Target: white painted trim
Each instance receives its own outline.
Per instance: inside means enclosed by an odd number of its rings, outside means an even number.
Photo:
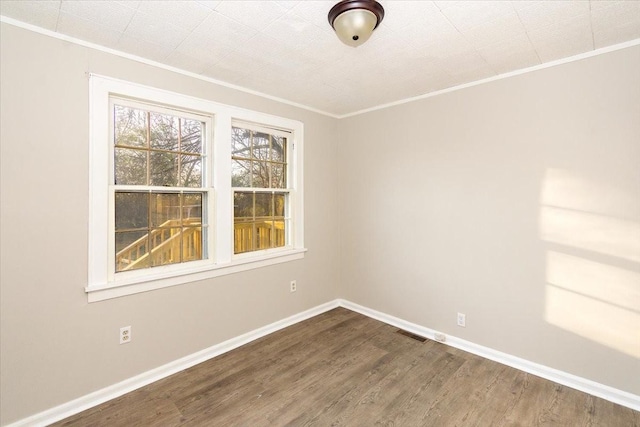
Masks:
[[[427,338],[434,339],[435,330],[341,299],[336,299],[247,333],[210,347],[118,383],[10,424],[6,427],[20,427],[25,426],[34,427],[45,426],[71,416],[186,369],[213,358],[267,335],[338,307],[342,307],[388,324]],[[604,399],[638,411],[640,410],[640,396],[620,390],[558,370],[538,364],[452,336],[447,335],[445,344],[566,386]]]
[[[569,57],[505,73],[479,80],[466,83],[421,95],[383,104],[369,108],[337,116],[338,120],[392,107],[437,96],[467,88],[476,86],[516,76],[581,60],[623,49],[635,46],[640,45],[640,39],[636,39],[630,41],[597,49]]]
[[[445,344],[517,369],[560,384],[635,410],[640,412],[640,396],[602,384],[562,371],[539,364],[471,342],[447,334]],[[340,306],[415,334],[431,339],[435,339],[434,335],[437,331],[345,300],[337,300]]]
[[[338,118],[338,115],[327,112],[302,104],[282,98],[212,78],[184,70],[155,61],[86,41],[20,21],[0,14],[0,22],[58,39],[103,52],[128,59],[187,76],[225,87],[285,104],[334,118]]]
[[[115,398],[218,356],[260,338],[287,327],[323,313],[339,306],[338,300],[334,300],[281,320],[228,340],[146,372],[71,401],[10,424],[6,427],[18,427],[27,426],[31,427],[46,426]]]
[[[303,190],[303,168],[304,124],[299,121],[227,105],[204,99],[91,73],[89,77],[90,101],[90,164],[89,269],[88,284],[86,288],[89,303],[181,284],[303,258],[306,251],[304,247]],[[126,272],[115,273],[114,218],[113,191],[118,188],[152,189],[146,186],[113,186],[113,167],[108,167],[113,157],[109,120],[113,97],[131,98],[154,104],[172,106],[202,115],[207,124],[208,133],[206,153],[210,153],[206,165],[207,181],[203,187],[193,188],[207,194],[209,252],[206,259]],[[230,176],[231,154],[229,140],[231,127],[234,120],[273,126],[291,131],[288,138],[288,172],[289,212],[290,236],[286,246],[234,256],[232,233],[233,227],[233,195]]]
[[[635,46],[640,45],[640,39],[636,39],[553,61],[526,68],[471,82],[413,97],[407,98],[341,115],[328,112],[295,102],[229,83],[187,71],[154,61],[89,42],[29,24],[0,14],[0,21],[8,24],[48,36],[132,60],[180,74],[264,98],[338,119],[343,119],[424,99],[491,82],[580,60]]]
[[[220,265],[213,264],[197,269],[191,268],[183,272],[177,271],[171,276],[150,274],[133,282],[115,282],[108,284],[90,286],[84,287],[90,303],[149,291],[213,278],[277,264],[303,259],[307,248],[302,248],[266,254],[260,257],[247,258]]]

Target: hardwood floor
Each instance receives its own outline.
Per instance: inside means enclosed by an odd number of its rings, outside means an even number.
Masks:
[[[240,348],[57,423],[54,426],[481,426],[640,426],[640,413],[609,402],[430,340],[421,342],[397,332],[396,328],[342,308],[338,308],[255,341]]]

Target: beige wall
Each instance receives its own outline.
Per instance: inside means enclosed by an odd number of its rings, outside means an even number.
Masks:
[[[640,46],[627,49],[342,120],[343,140],[339,147],[342,296],[348,300],[473,342],[640,395],[640,90]],[[467,328],[456,327],[456,312],[466,313]]]
[[[3,24],[1,28],[1,231],[1,425],[53,407],[257,328],[334,299],[338,296],[337,213],[337,120],[68,43]],[[303,121],[305,126],[305,242],[308,249],[305,259],[196,283],[90,304],[84,291],[87,274],[88,152],[88,71]],[[133,343],[120,347],[117,339],[120,326],[133,325]],[[292,295],[288,288],[291,279],[297,279],[298,291]]]
[[[636,47],[340,121],[272,101],[1,24],[1,299],[1,424],[24,418],[290,315],[340,297],[462,338],[640,395],[638,345],[628,333],[638,330],[640,187],[640,48]],[[88,71],[299,120],[305,123],[305,240],[309,251],[304,260],[88,305],[83,289],[87,275],[88,149]],[[132,324],[134,341],[126,346],[117,345],[118,328]],[[467,313],[467,328],[455,327],[456,311]],[[298,279],[299,292],[290,295],[287,282]]]

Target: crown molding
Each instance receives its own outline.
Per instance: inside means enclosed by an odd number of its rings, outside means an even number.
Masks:
[[[39,27],[8,17],[0,14],[0,22],[93,49],[190,77],[228,88],[274,101],[337,119],[348,118],[404,104],[422,100],[452,92],[504,79],[561,65],[640,45],[640,38],[553,61],[521,69],[479,80],[462,84],[440,90],[379,105],[345,114],[335,114],[306,105],[223,81],[208,77],[120,51]]]

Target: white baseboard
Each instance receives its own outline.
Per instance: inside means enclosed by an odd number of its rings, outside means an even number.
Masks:
[[[635,410],[640,412],[640,396],[608,386],[571,374],[539,364],[458,338],[447,334],[445,344],[543,378]],[[434,339],[434,335],[437,331],[395,317],[345,300],[337,300],[340,306],[388,324],[427,338]]]
[[[7,427],[19,427],[26,426],[33,427],[46,426],[115,398],[186,369],[277,331],[340,306],[418,335],[433,339],[436,331],[372,309],[341,299],[337,299],[273,323],[164,365],[100,390],[18,421]],[[620,390],[583,378],[520,358],[449,335],[445,344],[549,380],[610,401],[640,412],[640,396]]]
[[[252,331],[164,365],[71,401],[10,424],[8,427],[19,427],[26,426],[33,427],[46,426],[115,398],[203,362],[255,340],[292,325],[335,308],[339,306],[338,300],[334,300]]]

